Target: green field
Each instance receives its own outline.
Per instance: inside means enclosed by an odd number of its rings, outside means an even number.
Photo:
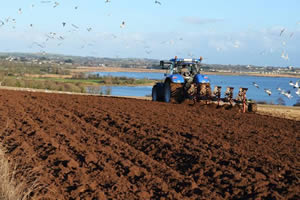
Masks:
[[[122,85],[126,86],[147,85],[152,85],[155,81],[147,79],[138,79],[123,77],[113,77],[111,76],[99,77],[92,75],[88,75],[84,73],[78,73],[72,74],[70,73],[71,69],[69,66],[63,66],[52,64],[43,64],[39,65],[27,64],[16,62],[8,62],[2,60],[0,63],[0,86],[6,86],[27,88],[40,89],[44,89],[61,91],[74,92],[86,93],[88,87],[90,92],[97,93],[101,93],[100,86],[107,86]],[[109,95],[109,91],[105,93]]]

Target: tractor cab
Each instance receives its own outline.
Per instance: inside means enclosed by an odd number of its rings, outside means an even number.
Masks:
[[[186,76],[194,75],[200,72],[200,65],[202,58],[198,59],[187,59],[179,58],[175,57],[174,59],[170,59],[169,61],[161,61],[160,64],[162,69],[164,69],[168,70],[166,74],[166,75],[179,74]]]

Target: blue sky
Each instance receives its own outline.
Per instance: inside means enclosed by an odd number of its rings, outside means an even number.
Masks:
[[[203,56],[206,63],[229,64],[239,64],[285,66],[293,66],[300,67],[300,59],[298,51],[300,44],[300,16],[299,12],[300,0],[289,0],[285,1],[279,0],[212,0],[208,1],[196,0],[160,0],[161,5],[155,3],[155,0],[113,0],[109,3],[105,3],[105,0],[58,0],[54,1],[42,0],[11,0],[1,2],[0,14],[0,52],[40,52],[87,56],[108,57],[129,57],[166,59],[176,55],[180,57],[196,57]],[[124,21],[125,25],[122,29],[120,25]],[[67,23],[63,28],[62,22]],[[56,2],[60,4],[54,8]],[[5,24],[1,26],[1,20]],[[74,28],[72,24],[79,28]]]

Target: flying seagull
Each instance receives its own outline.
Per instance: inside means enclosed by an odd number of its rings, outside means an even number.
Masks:
[[[125,22],[124,20],[120,26],[120,28],[124,28],[125,26]]]
[[[20,15],[21,13],[22,15],[22,9],[20,7],[18,11]]]
[[[288,55],[288,53],[285,54],[284,50],[281,55],[281,59],[282,58],[285,60],[289,60]]]
[[[0,22],[0,27],[4,25],[4,23],[1,19]]]
[[[285,30],[285,28],[283,28],[280,33],[280,37],[282,35]]]
[[[45,46],[39,43],[36,42],[32,43],[42,48],[45,48]]]
[[[286,42],[284,40],[282,43],[283,46],[286,46]]]
[[[300,88],[299,85],[299,81],[298,81],[295,83],[294,84],[291,80],[289,83],[290,87],[291,86],[294,88]]]
[[[272,92],[270,89],[264,89],[265,92],[270,96],[271,96]]]
[[[58,2],[54,2],[54,4],[53,8],[55,8],[60,5],[59,4]]]
[[[89,32],[93,29],[89,27],[90,28],[87,28],[88,33]]]
[[[300,88],[298,88],[299,89],[295,92],[299,97],[300,95]]]
[[[288,98],[291,99],[293,97],[290,93],[290,91],[286,92],[281,93]]]
[[[279,86],[277,89],[278,91],[282,91],[282,90]]]
[[[105,0],[105,3],[110,3],[112,1],[110,0]]]
[[[79,29],[79,27],[73,24],[71,24],[74,28]]]
[[[257,88],[259,88],[259,85],[255,82],[251,83]]]
[[[155,4],[157,4],[161,5],[161,2],[160,2],[156,0],[155,0]]]
[[[65,27],[66,23],[64,22],[62,22],[63,27]]]

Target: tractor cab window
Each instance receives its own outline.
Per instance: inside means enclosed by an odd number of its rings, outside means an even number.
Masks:
[[[190,70],[191,74],[195,75],[196,74],[199,72],[198,69],[198,68],[197,64],[193,64],[190,66]]]

